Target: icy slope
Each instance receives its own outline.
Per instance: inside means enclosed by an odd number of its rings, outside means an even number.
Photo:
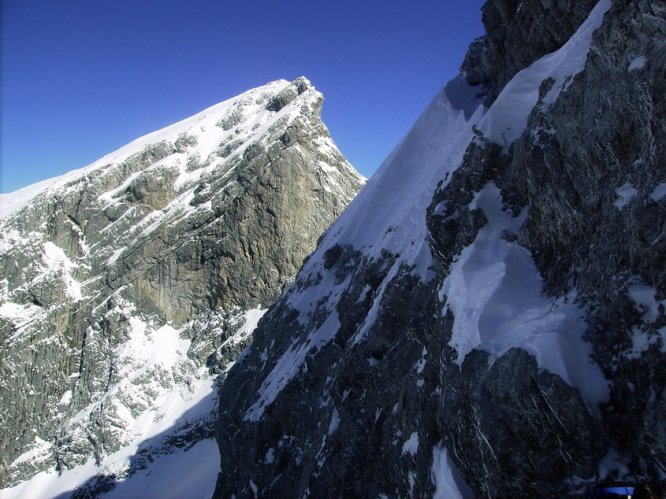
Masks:
[[[373,326],[385,287],[405,266],[425,281],[435,277],[429,271],[433,265],[426,222],[426,212],[440,180],[449,178],[460,165],[476,128],[490,139],[505,145],[508,137],[518,138],[525,129],[528,115],[536,103],[539,87],[544,79],[556,76],[563,81],[581,70],[579,60],[585,57],[591,41],[591,34],[599,25],[610,5],[610,0],[602,0],[574,36],[556,54],[550,54],[519,73],[508,84],[488,111],[479,104],[471,116],[466,116],[465,108],[454,108],[448,95],[449,87],[466,96],[466,104],[475,93],[473,88],[465,88],[458,79],[445,87],[428,107],[408,134],[368,183],[363,191],[328,231],[317,249],[299,273],[308,280],[317,273],[332,274],[326,267],[326,253],[337,245],[359,251],[370,264],[385,252],[396,256],[374,300],[373,306],[351,342],[361,341]],[[528,252],[517,249],[510,255],[506,254],[513,245],[502,240],[503,231],[517,232],[522,222],[503,216],[501,195],[479,192],[479,204],[489,222],[488,226],[462,254],[443,285],[443,303],[452,309],[457,318],[451,342],[459,352],[458,362],[462,364],[465,354],[481,344],[477,324],[485,314],[492,323],[493,337],[485,339],[485,346],[499,355],[512,347],[524,347],[536,354],[540,364],[571,381],[570,373],[562,365],[569,349],[580,352],[581,358],[575,362],[575,386],[582,388],[594,378],[590,404],[598,403],[603,397],[603,377],[589,360],[589,350],[581,339],[582,328],[575,325],[581,312],[575,307],[562,306],[548,313],[557,303],[538,299],[541,289],[541,280]],[[280,387],[299,372],[306,354],[333,340],[340,321],[334,318],[321,324],[293,356],[294,345],[285,356],[289,369],[281,359],[262,384],[258,402],[248,412],[248,418],[256,419],[268,402],[274,400]],[[306,293],[297,287],[291,289],[286,299],[289,305],[300,312],[299,322],[306,324],[325,307],[334,316],[347,281],[334,284],[325,277],[318,285],[306,287]],[[518,323],[524,325],[523,332],[507,338],[492,311],[492,307],[505,309],[500,313],[516,322],[505,326],[514,329]],[[570,59],[574,53],[576,63],[565,66],[571,73],[563,71],[561,61]],[[531,328],[527,325],[537,317],[544,322]],[[521,294],[532,297],[532,303],[517,297]],[[557,339],[546,340],[547,335],[554,332]],[[469,208],[476,209],[476,202],[471,202]],[[495,303],[489,300],[495,294]]]
[[[650,149],[652,124],[664,107],[659,102],[660,69],[626,71],[638,54],[657,50],[645,32],[663,33],[664,12],[648,2],[624,4],[601,0],[587,10],[587,16],[552,53],[544,53],[512,76],[486,109],[484,89],[469,86],[462,75],[444,88],[342,216],[330,228],[287,292],[268,310],[249,349],[221,386],[218,434],[223,471],[215,491],[218,497],[256,493],[264,495],[418,496],[444,494],[489,496],[560,496],[576,492],[610,470],[605,454],[620,440],[627,449],[623,462],[614,461],[614,473],[628,473],[626,462],[651,463],[650,476],[657,476],[658,460],[649,457],[648,436],[626,422],[659,418],[661,404],[649,394],[663,393],[662,313],[652,313],[663,293],[661,270],[663,205],[651,197],[664,180],[658,169],[664,150]],[[530,25],[529,4],[494,0],[486,8],[515,13],[504,29],[550,29],[549,21]],[[626,291],[628,281],[646,285],[652,298],[644,311]],[[627,181],[632,176],[643,186],[619,208],[616,189]],[[624,415],[619,401],[633,388],[635,402],[646,411]],[[630,431],[646,439],[640,450],[623,435]],[[648,120],[625,94],[653,111]],[[618,36],[611,28],[630,22],[633,29]],[[649,170],[640,171],[636,156],[649,159]],[[630,373],[636,381],[626,388],[621,373]],[[503,54],[508,58],[525,47],[515,46]],[[643,322],[627,328],[627,316]],[[631,473],[648,475],[637,463]],[[626,317],[610,323],[623,309]],[[632,117],[624,129],[622,114]],[[645,388],[644,376],[656,384]],[[492,51],[477,57],[497,57]]]
[[[303,77],[292,82],[276,81],[245,93],[162,130],[146,135],[87,167],[4,196],[0,224],[0,326],[1,330],[0,399],[0,485],[15,485],[35,477],[19,489],[34,492],[33,486],[69,487],[73,481],[55,478],[54,469],[86,483],[87,494],[110,489],[137,474],[159,455],[172,453],[212,437],[212,379],[226,370],[251,339],[251,333],[265,308],[291,279],[321,233],[361,188],[363,181],[337,149],[320,118],[322,95]]]

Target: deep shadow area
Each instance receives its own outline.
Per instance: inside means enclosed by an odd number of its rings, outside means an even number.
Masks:
[[[129,464],[126,476],[118,476],[114,474],[98,473],[74,489],[57,495],[54,499],[90,499],[109,494],[113,497],[130,497],[134,498],[165,497],[157,489],[147,494],[136,493],[143,488],[148,488],[145,482],[148,477],[177,470],[180,476],[179,487],[173,490],[175,497],[201,497],[201,481],[208,465],[213,461],[217,463],[211,476],[210,494],[212,494],[219,469],[219,455],[211,455],[209,460],[207,454],[214,449],[217,454],[217,444],[211,445],[204,441],[214,439],[216,386],[213,391],[179,417],[173,426],[158,434],[141,442],[135,452],[129,459]],[[188,478],[187,470],[191,467],[198,472],[191,478],[197,481],[197,487],[193,487],[191,496],[183,495],[177,491],[187,486]],[[188,466],[183,467],[176,459],[200,444],[200,448],[196,449],[194,463],[188,458]]]

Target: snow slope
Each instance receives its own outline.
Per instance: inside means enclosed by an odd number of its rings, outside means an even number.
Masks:
[[[154,132],[149,133],[106,155],[87,166],[69,172],[65,174],[35,183],[10,193],[0,194],[0,218],[4,218],[17,212],[26,206],[37,196],[50,189],[64,186],[76,179],[91,173],[97,169],[106,168],[115,163],[120,163],[131,156],[144,150],[146,146],[176,137],[182,133],[194,132],[195,136],[201,136],[210,126],[214,134],[206,133],[206,140],[196,146],[196,150],[192,151],[206,157],[228,136],[232,135],[235,131],[215,127],[216,123],[227,115],[239,102],[256,100],[262,92],[272,93],[279,92],[290,83],[284,79],[266,84],[265,88],[251,90],[239,96],[223,101],[179,122]],[[270,113],[255,103],[254,109],[248,110],[254,114],[258,111],[257,120],[258,124],[264,122]]]
[[[214,105],[184,120],[138,138],[117,150],[104,156],[85,167],[71,171],[63,175],[35,183],[10,193],[0,194],[0,219],[5,218],[23,209],[36,197],[58,188],[62,188],[79,178],[90,175],[97,170],[107,170],[141,152],[148,146],[164,141],[174,140],[180,136],[194,137],[197,143],[185,153],[180,153],[176,160],[181,164],[181,174],[175,184],[191,183],[223,162],[243,153],[243,148],[238,148],[228,158],[220,159],[204,168],[188,173],[186,161],[187,157],[197,156],[203,159],[209,158],[220,145],[231,140],[237,143],[245,143],[262,136],[281,119],[294,120],[300,113],[299,101],[275,113],[266,108],[267,99],[287,89],[292,83],[286,80],[277,80]],[[332,141],[322,139],[321,149],[337,150]],[[111,199],[112,193],[106,196]]]
[[[157,328],[133,315],[128,341],[119,345],[113,353],[119,370],[123,372],[122,379],[97,401],[81,410],[65,424],[75,428],[93,417],[102,405],[112,406],[113,426],[122,436],[123,445],[118,451],[67,470],[59,471],[53,466],[16,486],[0,490],[0,499],[42,497],[68,497],[74,490],[94,486],[101,477],[111,477],[109,491],[100,497],[155,497],[194,498],[212,496],[219,467],[219,452],[214,439],[196,437],[203,428],[209,435],[215,422],[216,394],[215,377],[187,356],[191,341],[180,338],[179,331],[169,326]],[[239,344],[251,334],[265,310],[253,309],[239,316],[240,326],[235,335],[226,340]],[[35,446],[13,461],[10,467],[25,463],[46,460],[54,450],[53,445],[36,437]],[[185,446],[168,444],[180,436]],[[173,480],[174,473],[178,473],[179,479]],[[65,398],[71,398],[71,392],[67,392]]]
[[[611,4],[610,0],[601,0],[569,41],[557,51],[545,56],[517,74],[506,86],[488,110],[473,99],[480,89],[471,88],[459,77],[439,92],[406,136],[368,182],[363,190],[327,232],[317,250],[304,266],[299,275],[310,284],[304,291],[292,288],[285,299],[300,315],[300,324],[306,324],[324,308],[328,311],[328,319],[305,339],[296,339],[262,382],[256,401],[245,414],[245,421],[258,421],[283,388],[300,373],[306,356],[317,351],[334,338],[339,326],[336,308],[349,280],[336,284],[332,271],[325,270],[325,253],[336,245],[354,247],[370,260],[381,259],[385,251],[396,256],[374,299],[374,304],[350,342],[358,343],[374,323],[387,284],[405,267],[425,281],[432,278],[426,211],[441,180],[446,185],[452,174],[461,164],[468,145],[475,138],[475,129],[506,148],[524,132],[529,114],[537,103],[539,89],[544,79],[552,78],[554,83],[542,105],[551,105],[573,77],[583,69],[593,34]],[[514,219],[505,210],[497,186],[490,184],[476,197],[474,208],[482,209],[490,221],[471,245],[464,249],[439,289],[444,311],[451,310],[456,318],[451,345],[457,350],[459,364],[472,349],[479,348],[498,356],[514,347],[523,348],[535,356],[539,367],[559,375],[568,383],[580,389],[591,411],[607,396],[608,386],[600,370],[589,358],[590,349],[581,336],[584,326],[581,310],[566,299],[554,300],[541,296],[541,278],[528,251],[515,243],[508,243],[501,237],[505,230],[517,232],[525,216]]]
[[[537,102],[539,86],[545,78],[554,78],[558,92],[566,89],[566,81],[582,69],[593,33],[610,7],[610,0],[601,0],[572,38],[557,52],[547,55],[519,73],[508,84],[488,110],[478,102],[470,114],[475,89],[466,86],[460,77],[440,91],[409,132],[369,181],[363,190],[327,232],[318,249],[301,270],[301,275],[313,276],[322,271],[325,252],[336,245],[350,245],[372,259],[380,258],[385,250],[398,256],[383,283],[384,287],[393,279],[401,266],[412,267],[414,273],[427,280],[432,259],[428,245],[426,211],[441,179],[447,179],[459,167],[476,126],[490,138],[506,146],[522,134],[527,124],[527,117]],[[452,345],[459,351],[459,363],[472,348],[482,347],[498,355],[512,347],[522,347],[536,356],[539,366],[562,376],[569,383],[584,390],[590,407],[604,399],[607,388],[600,370],[587,358],[590,351],[581,337],[580,310],[573,306],[540,298],[541,279],[527,250],[504,242],[500,235],[505,228],[519,229],[521,223],[503,214],[497,188],[490,187],[478,201],[491,220],[472,246],[464,251],[442,288],[442,298],[457,318]],[[288,296],[289,304],[300,312],[304,324],[313,315],[314,305],[325,301],[330,318],[302,344],[294,344],[263,382],[256,402],[245,416],[247,420],[258,420],[283,387],[298,373],[308,352],[315,351],[334,337],[338,327],[335,309],[346,283],[334,285],[330,276],[300,294],[294,291]],[[381,304],[383,286],[371,310],[353,341],[359,341],[374,322],[374,313]],[[500,314],[506,323],[490,337],[480,338],[479,323],[492,323]],[[517,325],[521,327],[510,334],[506,331]],[[534,297],[523,303],[519,297]],[[570,348],[578,352],[572,358]]]

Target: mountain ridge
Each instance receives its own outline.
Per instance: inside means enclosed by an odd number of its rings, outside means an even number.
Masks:
[[[185,445],[181,457],[192,449],[211,449],[214,376],[225,372],[250,339],[254,326],[267,306],[291,279],[323,230],[359,190],[364,181],[338,151],[320,117],[323,97],[303,76],[291,82],[279,80],[232,98],[168,127],[142,137],[82,169],[16,192],[13,204],[3,195],[1,274],[4,280],[0,304],[1,349],[3,354],[0,416],[3,486],[18,485],[25,494],[48,482],[53,487],[83,487],[74,495],[128,486],[119,478],[140,473],[151,460]],[[141,459],[129,459],[134,450],[143,454]],[[54,469],[66,477],[58,481]]]
[[[598,480],[664,481],[664,332],[663,223],[664,218],[663,171],[664,104],[660,48],[666,32],[666,9],[658,2],[582,2],[566,15],[573,2],[561,1],[541,19],[542,4],[504,0],[488,0],[484,13],[501,12],[500,21],[486,22],[487,36],[471,46],[460,76],[449,89],[478,97],[475,112],[441,90],[410,132],[340,218],[331,226],[288,290],[261,318],[252,344],[221,385],[217,436],[222,460],[215,496],[369,496],[508,497],[582,495]],[[491,82],[470,74],[472,62],[482,68],[510,68],[511,74],[493,70]],[[520,42],[541,37],[548,43],[527,46]],[[546,31],[565,24],[566,29],[552,38]]]

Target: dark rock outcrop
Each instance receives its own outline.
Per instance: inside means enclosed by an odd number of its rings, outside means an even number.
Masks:
[[[463,67],[469,82],[486,84],[489,108],[472,114],[439,95],[368,187],[329,230],[288,291],[263,316],[250,348],[221,385],[218,433],[222,464],[215,496],[316,497],[418,497],[440,494],[454,483],[461,493],[485,497],[558,497],[581,494],[597,479],[664,480],[666,433],[666,301],[664,224],[666,219],[664,60],[666,6],[662,1],[609,2],[489,2],[483,8],[487,37],[473,44]],[[423,169],[440,173],[434,184],[401,193],[417,206],[427,196],[427,210],[414,209],[371,242],[363,237],[404,205],[399,202],[401,167],[426,180]],[[565,60],[548,54],[574,38],[576,49]],[[523,100],[497,98],[506,87]],[[441,122],[461,129],[460,133],[442,133]],[[571,58],[584,54],[581,67],[572,67]],[[531,101],[522,124],[519,107]],[[531,73],[517,73],[532,64],[541,64]],[[464,138],[460,156],[450,153]],[[496,251],[506,251],[512,259],[499,259]],[[438,165],[452,160],[449,171]]]
[[[520,70],[528,66],[541,57],[558,49],[570,38],[585,19],[597,0],[550,0],[544,1],[522,0],[490,0],[482,7],[482,19],[486,34],[473,42],[467,53],[461,69],[471,85],[485,85],[489,94],[487,103],[491,104],[508,81]]]

